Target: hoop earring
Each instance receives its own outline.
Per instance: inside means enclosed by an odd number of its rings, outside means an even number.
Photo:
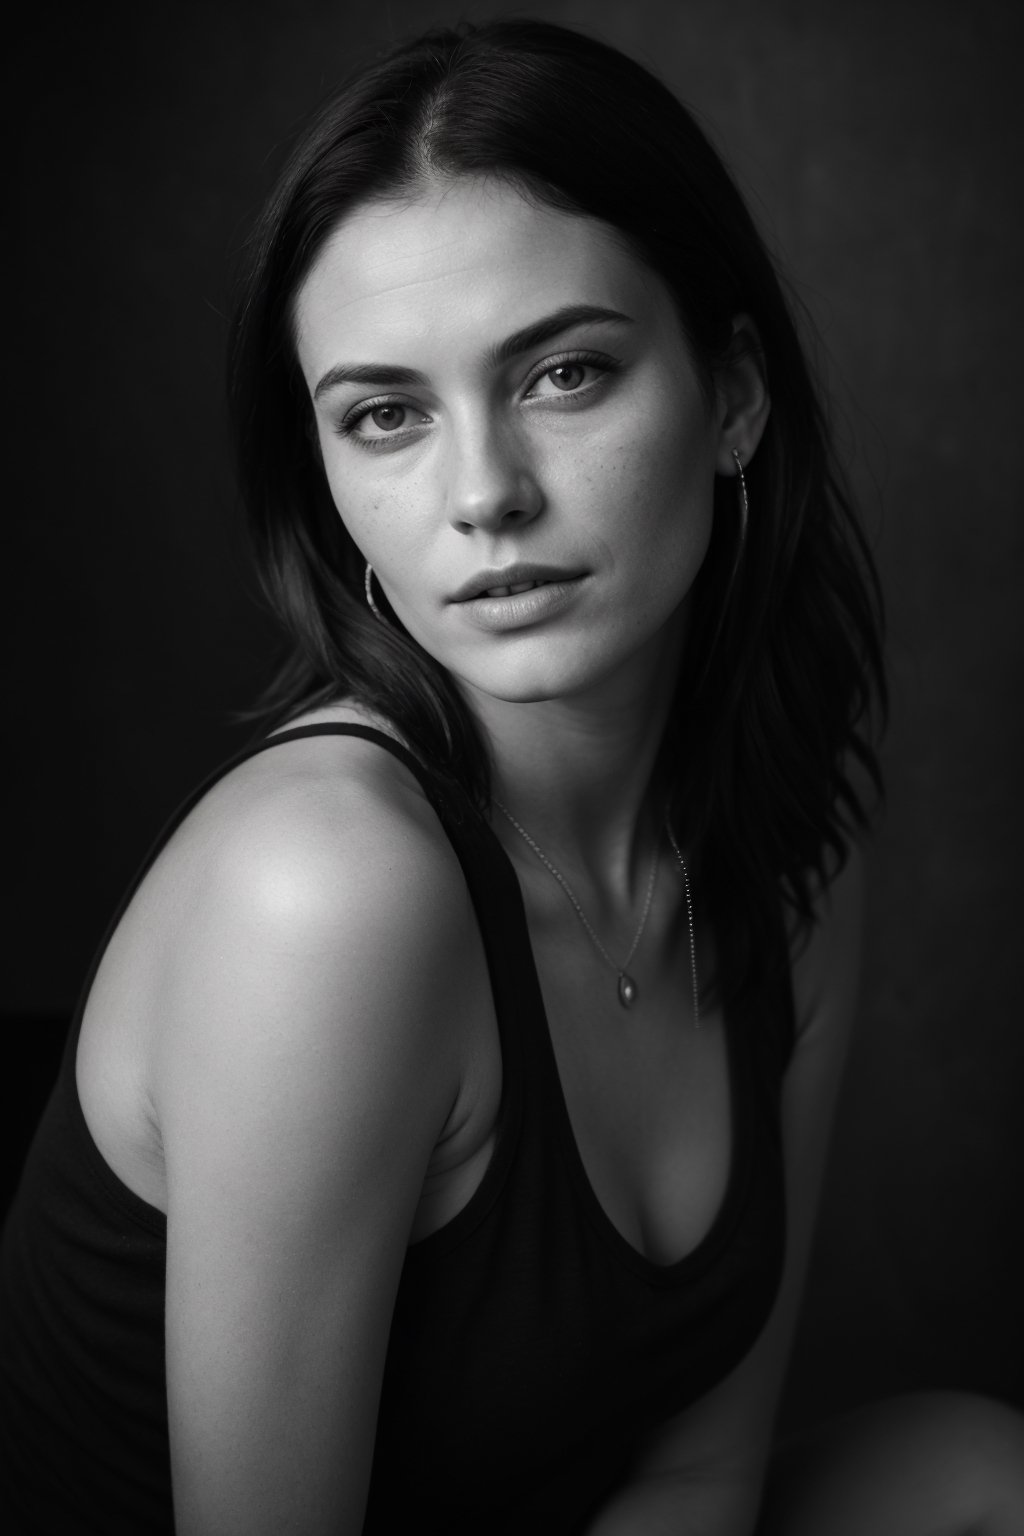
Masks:
[[[377,605],[373,596],[372,587],[373,570],[371,565],[367,562],[365,570],[364,588],[367,604],[377,620],[384,623],[388,622]]]
[[[734,448],[731,452],[735,462],[739,484],[740,539],[737,563],[742,554],[747,534],[749,511],[749,503],[742,462],[739,452]]]

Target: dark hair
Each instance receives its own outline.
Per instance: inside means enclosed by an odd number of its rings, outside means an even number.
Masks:
[[[296,147],[252,237],[232,338],[230,380],[242,485],[264,586],[295,647],[265,701],[279,720],[328,699],[351,695],[391,719],[440,780],[456,778],[482,806],[488,799],[488,760],[477,730],[450,677],[401,628],[375,621],[363,598],[363,562],[334,507],[321,466],[293,340],[292,301],[324,242],[347,212],[367,201],[412,192],[428,178],[499,176],[542,204],[603,220],[668,284],[705,388],[731,340],[733,316],[745,312],[756,326],[773,407],[760,445],[746,472],[752,513],[740,560],[734,482],[718,479],[712,544],[695,585],[686,655],[664,751],[676,790],[676,826],[692,852],[703,912],[713,922],[726,994],[731,999],[761,984],[780,946],[770,941],[781,889],[800,927],[810,925],[815,885],[846,859],[850,835],[867,824],[863,785],[881,791],[870,730],[873,699],[885,706],[880,599],[872,560],[832,456],[827,425],[773,262],[722,162],[686,109],[642,66],[599,41],[544,22],[498,21],[429,32],[364,71],[329,102]]]

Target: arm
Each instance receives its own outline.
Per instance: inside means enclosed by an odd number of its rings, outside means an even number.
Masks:
[[[176,1530],[183,1536],[356,1535],[361,1529],[393,1300],[425,1171],[460,1089],[459,1019],[465,1016],[468,900],[457,864],[426,809],[409,815],[409,787],[381,791],[381,774],[405,774],[377,752],[372,781],[289,785],[231,808],[206,873],[201,873],[169,972],[154,1099],[164,1143],[168,1187],[167,1370]]]
[[[731,1375],[696,1404],[669,1422],[637,1462],[630,1482],[598,1515],[585,1536],[749,1536],[756,1524],[776,1408],[799,1309],[835,1103],[855,1008],[861,932],[862,868],[857,851],[818,903],[821,919],[793,971],[799,1038],[783,1089],[783,1129],[787,1175],[787,1259],[782,1285],[769,1322],[753,1349]]]

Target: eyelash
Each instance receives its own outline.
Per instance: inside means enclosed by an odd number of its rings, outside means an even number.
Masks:
[[[554,403],[558,409],[562,400],[569,403],[600,389],[623,365],[607,354],[585,351],[574,351],[547,359],[528,377],[525,393],[527,399],[532,388],[548,374],[559,368],[575,364],[600,370],[600,377],[562,395],[544,396],[545,403]],[[408,429],[401,429],[375,437],[362,436],[356,430],[361,422],[375,410],[394,405],[412,412],[417,409],[399,397],[384,395],[360,403],[344,416],[336,428],[337,435],[355,442],[362,449],[373,452],[403,440]]]
[[[576,351],[547,360],[535,370],[528,380],[527,392],[546,375],[560,368],[574,364],[591,367],[600,370],[599,378],[572,391],[565,392],[563,399],[573,399],[600,387],[607,378],[620,370],[622,364],[607,355],[593,352]]]

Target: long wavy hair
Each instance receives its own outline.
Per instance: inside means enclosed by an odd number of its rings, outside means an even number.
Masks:
[[[667,88],[639,64],[599,41],[545,22],[497,21],[428,32],[361,72],[322,108],[292,154],[249,242],[231,340],[229,382],[242,491],[264,590],[290,637],[290,654],[263,701],[276,724],[319,702],[352,696],[391,720],[442,785],[457,781],[482,809],[488,802],[488,753],[467,707],[445,670],[396,624],[379,624],[364,602],[364,563],[334,507],[320,462],[308,395],[296,361],[293,301],[326,239],[348,212],[369,201],[413,195],[426,182],[467,176],[499,178],[545,206],[602,220],[669,286],[701,382],[709,394],[740,312],[755,321],[772,404],[766,431],[746,474],[752,511],[741,547],[734,481],[717,479],[713,534],[693,592],[686,655],[662,752],[674,789],[674,820],[691,856],[703,916],[712,922],[718,944],[720,989],[728,1001],[759,987],[780,960],[777,938],[780,890],[796,930],[810,928],[815,888],[842,864],[881,787],[873,730],[885,707],[880,598],[873,562],[833,455],[826,417],[774,264],[726,168],[692,117]]]

